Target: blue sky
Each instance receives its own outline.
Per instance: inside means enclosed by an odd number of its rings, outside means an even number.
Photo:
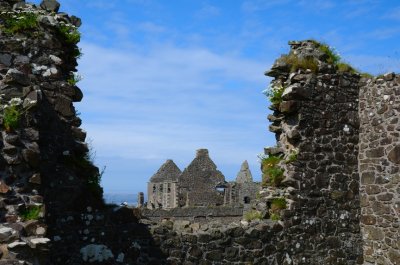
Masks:
[[[79,84],[85,95],[82,103],[75,104],[83,120],[83,127],[87,132],[96,154],[96,164],[100,167],[107,166],[102,182],[106,192],[135,193],[146,190],[147,180],[166,159],[172,158],[182,170],[189,164],[198,148],[208,148],[213,159],[229,181],[234,178],[243,160],[248,159],[255,180],[261,180],[257,156],[264,148],[275,144],[274,136],[267,130],[268,99],[260,92],[267,87],[270,80],[263,75],[277,57],[288,51],[287,41],[313,38],[327,43],[336,49],[343,59],[362,71],[378,74],[393,71],[398,72],[400,65],[400,2],[355,0],[340,1],[270,0],[167,0],[61,0],[61,10],[83,18],[81,46],[84,55],[79,61],[79,72],[84,78]]]

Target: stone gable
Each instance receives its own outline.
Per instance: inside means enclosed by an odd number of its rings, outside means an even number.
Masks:
[[[179,176],[182,172],[181,171],[178,167],[173,161],[169,159],[164,163],[154,175],[150,178],[150,182],[157,183],[155,182],[172,181],[177,181]]]

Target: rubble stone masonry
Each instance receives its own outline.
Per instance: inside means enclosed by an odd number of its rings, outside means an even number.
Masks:
[[[367,79],[352,71],[340,71],[315,41],[290,42],[290,53],[279,58],[266,74],[274,78],[270,85],[283,89],[281,99],[273,104],[270,129],[276,136],[278,146],[266,149],[268,156],[279,156],[274,169],[267,174],[263,188],[249,209],[251,213],[238,222],[198,222],[194,220],[164,220],[157,222],[141,218],[137,209],[104,204],[99,179],[99,170],[91,163],[85,138],[86,134],[80,127],[81,123],[72,103],[82,100],[83,94],[74,81],[77,63],[80,19],[58,12],[59,4],[56,0],[45,0],[38,6],[16,0],[0,0],[0,215],[0,265],[22,264],[37,265],[124,264],[157,265],[164,264],[207,265],[234,264],[238,265],[295,264],[313,265],[320,264],[371,264],[400,265],[400,173],[400,76],[393,74]],[[193,193],[193,203],[202,198]],[[271,176],[283,178],[273,180]]]

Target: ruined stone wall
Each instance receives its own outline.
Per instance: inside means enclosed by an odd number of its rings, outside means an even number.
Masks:
[[[237,222],[241,220],[243,216],[243,207],[237,207],[219,206],[217,207],[192,207],[176,208],[167,210],[161,209],[152,209],[154,210],[143,209],[141,212],[142,216],[153,221],[162,221],[163,219],[176,220],[186,220],[194,222],[203,223],[213,221],[219,221],[224,223]]]
[[[361,221],[365,264],[400,264],[400,146],[399,120],[400,106],[400,75],[387,74],[381,77],[364,81],[360,91],[359,113],[361,122],[360,133],[359,168],[360,173],[361,211]]]
[[[214,163],[210,158],[207,149],[198,149],[195,158],[184,170],[180,176],[178,181],[179,185],[179,206],[209,206],[224,205],[224,196],[219,192],[216,189],[217,184],[225,182],[225,178]]]
[[[151,252],[154,257],[161,257],[162,253],[152,246],[152,238],[145,225],[138,223],[133,211],[126,208],[104,206],[98,168],[93,165],[85,141],[86,133],[80,128],[81,120],[77,117],[73,103],[82,99],[82,92],[76,85],[76,60],[80,55],[80,50],[76,45],[79,40],[78,28],[81,22],[79,18],[58,12],[59,3],[51,0],[45,0],[38,6],[15,0],[0,0],[0,105],[0,249],[0,264],[71,265],[87,264],[87,262],[106,262],[103,264],[115,264],[124,262],[135,265],[139,256],[136,240],[142,239],[145,243],[141,249],[143,264],[150,264],[145,253]]]
[[[1,103],[0,208],[0,264],[70,265],[89,264],[239,264],[373,264],[399,264],[399,175],[398,118],[398,76],[389,75],[364,84],[360,93],[360,111],[357,103],[359,95],[359,75],[340,71],[328,61],[327,54],[318,49],[318,45],[312,41],[291,43],[291,55],[308,62],[308,67],[296,67],[292,57],[283,57],[277,60],[269,74],[274,77],[271,85],[283,88],[282,100],[274,103],[271,130],[277,134],[278,147],[268,149],[268,154],[283,156],[278,165],[283,171],[283,180],[274,182],[267,179],[258,199],[251,208],[262,216],[231,224],[211,223],[199,225],[166,221],[153,225],[137,219],[134,210],[125,207],[107,206],[103,204],[98,169],[90,162],[84,131],[79,128],[81,122],[77,115],[72,102],[82,100],[82,93],[72,80],[79,52],[75,27],[81,25],[78,18],[58,12],[58,2],[46,0],[39,7],[15,0],[0,1],[0,84]],[[207,159],[209,178],[213,180],[212,188],[225,178]],[[287,201],[287,209],[279,209],[279,220],[272,221],[273,201],[278,198]],[[208,195],[194,193],[191,202],[189,196],[182,198],[184,203],[208,203]],[[203,185],[207,182],[187,178],[187,182]],[[29,19],[26,26],[17,25],[16,21]],[[362,236],[363,235],[365,262],[362,258]],[[360,141],[358,111],[361,119]],[[359,165],[357,159],[360,142]],[[361,174],[361,185],[358,170]]]
[[[260,216],[244,216],[250,220],[230,225],[212,224],[196,230],[188,223],[184,229],[178,229],[176,224],[166,222],[151,229],[156,241],[161,241],[161,249],[173,264],[344,264],[363,264],[360,222],[359,178],[357,161],[359,136],[358,101],[360,76],[354,73],[339,71],[333,64],[329,63],[327,54],[320,50],[318,45],[315,41],[292,42],[290,53],[278,59],[267,74],[274,77],[271,83],[273,87],[281,88],[281,98],[272,105],[274,112],[269,118],[272,122],[270,130],[274,132],[278,141],[276,147],[266,149],[268,156],[276,156],[278,160],[274,173],[283,170],[282,179],[271,180],[265,164],[263,164],[264,178],[264,186],[256,203],[252,206],[253,212],[261,214],[262,220],[257,220]],[[306,59],[314,63],[307,63],[310,68],[300,68],[293,70],[293,64],[298,63],[286,57],[295,55],[298,60]],[[276,199],[285,201],[287,205],[278,211],[273,203]],[[313,64],[317,66],[317,70],[312,68]]]
[[[281,182],[265,183],[266,188],[265,193],[268,197],[267,204],[280,197],[286,198],[288,205],[287,209],[280,212],[285,229],[286,239],[291,247],[289,252],[295,264],[353,264],[360,263],[359,257],[361,253],[359,187],[358,183],[357,152],[359,122],[357,114],[358,87],[359,75],[338,71],[334,65],[328,63],[328,55],[319,49],[319,44],[313,41],[292,42],[290,53],[278,59],[267,74],[274,77],[271,89],[279,89],[283,91],[281,100],[271,106],[275,113],[268,118],[273,122],[269,129],[276,133],[278,147],[267,149],[267,154],[283,157],[277,166],[285,170]],[[309,65],[309,69],[292,69],[296,63]]]

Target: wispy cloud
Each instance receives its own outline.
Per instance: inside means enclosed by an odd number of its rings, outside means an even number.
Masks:
[[[199,18],[207,18],[214,17],[220,15],[220,9],[217,7],[213,5],[207,4],[205,2],[201,8],[201,9],[196,12],[195,16]]]
[[[352,1],[347,1],[342,5],[339,7],[341,8],[345,18],[348,19],[362,18],[371,13],[375,13],[378,1],[370,0],[356,0]]]
[[[288,4],[292,0],[248,0],[244,1],[241,7],[243,11],[248,12],[253,12],[262,11],[276,6]]]
[[[384,19],[398,20],[396,21],[400,20],[400,7],[396,7],[398,8],[395,8],[385,13],[382,17]]]
[[[194,150],[202,147],[212,149],[213,157],[223,165],[239,164],[246,159],[251,163],[255,174],[259,174],[256,164],[256,154],[262,151],[262,147],[267,144],[265,128],[267,122],[265,118],[267,101],[260,92],[266,85],[267,79],[263,77],[263,71],[267,68],[265,64],[246,59],[215,53],[204,48],[184,48],[168,45],[151,47],[145,52],[130,50],[106,48],[90,43],[83,43],[82,47],[85,54],[78,69],[86,77],[80,84],[85,94],[84,102],[76,106],[83,113],[84,127],[93,141],[98,157],[117,156],[133,160],[161,160],[171,158],[182,161],[193,156]]]
[[[400,33],[400,27],[392,27],[390,28],[384,28],[373,30],[372,32],[368,33],[367,34],[368,37],[383,40],[387,39],[392,38],[399,35]]]
[[[155,23],[148,21],[147,22],[143,22],[138,25],[137,28],[142,31],[144,31],[150,33],[159,33],[164,32],[167,30],[164,26],[158,25]]]
[[[335,2],[327,0],[315,0],[311,3],[310,1],[302,0],[298,2],[298,4],[307,10],[314,10],[321,11],[325,10],[330,9],[336,6]]]

